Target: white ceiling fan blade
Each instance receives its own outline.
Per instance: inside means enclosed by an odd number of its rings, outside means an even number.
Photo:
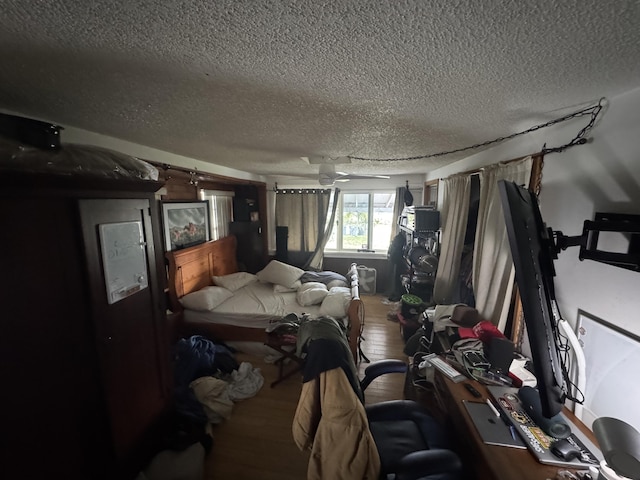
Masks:
[[[332,185],[336,182],[346,182],[355,179],[369,179],[374,178],[385,179],[389,179],[390,177],[386,175],[377,175],[373,174],[369,175],[364,174],[362,175],[348,173],[335,170],[335,165],[330,163],[323,163],[319,165],[319,175],[318,180],[321,185],[326,186]]]

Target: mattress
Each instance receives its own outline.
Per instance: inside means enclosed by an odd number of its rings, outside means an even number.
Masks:
[[[233,296],[226,300],[212,311],[197,311],[184,309],[184,321],[191,322],[218,323],[244,327],[265,329],[270,321],[279,319],[290,313],[318,315],[320,310],[320,305],[302,306],[296,301],[296,292],[275,293],[273,283],[253,282],[235,291]]]

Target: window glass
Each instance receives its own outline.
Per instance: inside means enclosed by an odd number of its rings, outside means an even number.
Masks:
[[[392,226],[395,221],[394,216],[395,192],[391,191],[384,192],[340,192],[334,228],[324,250],[342,251],[347,250],[351,251],[361,249],[374,250],[378,253],[385,253],[389,246]]]
[[[369,222],[369,193],[343,193],[342,218],[342,249],[346,250],[365,249],[369,248],[368,242]]]
[[[389,246],[392,228],[396,220],[394,217],[395,194],[389,193],[373,193],[373,211],[372,222],[371,249],[378,251],[386,251]]]

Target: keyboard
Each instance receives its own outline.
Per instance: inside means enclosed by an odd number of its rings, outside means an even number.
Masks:
[[[457,370],[443,359],[435,354],[429,354],[424,359],[432,365],[448,378],[455,383],[459,383],[467,378]]]

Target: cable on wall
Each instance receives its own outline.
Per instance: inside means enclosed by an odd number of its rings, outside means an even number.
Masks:
[[[601,97],[597,104],[550,121],[513,134],[465,147],[443,152],[408,157],[396,158],[370,158],[351,156],[347,157],[353,160],[359,160],[381,162],[418,160],[443,156],[476,149],[499,143],[554,125],[558,124],[571,119],[586,116],[590,116],[589,123],[583,128],[578,133],[570,142],[561,146],[552,148],[543,148],[541,154],[561,152],[573,146],[586,144],[588,140],[586,136],[594,126],[603,107],[604,97]]]

